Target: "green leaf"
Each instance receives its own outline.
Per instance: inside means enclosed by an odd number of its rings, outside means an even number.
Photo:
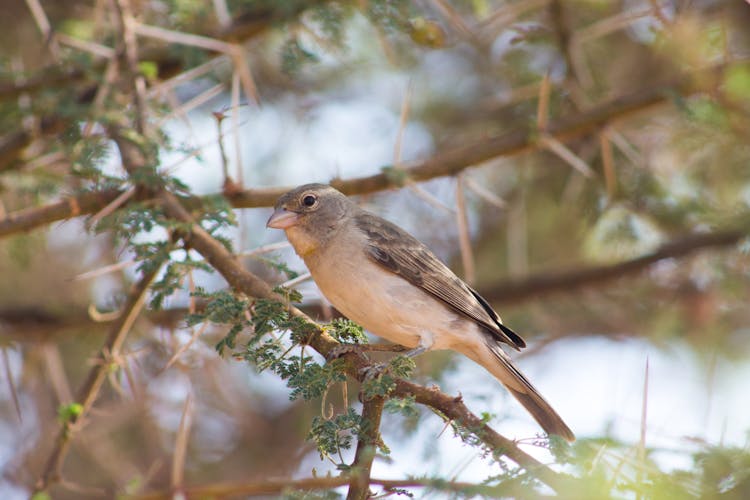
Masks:
[[[58,408],[57,416],[59,421],[62,423],[66,423],[72,421],[80,416],[83,412],[83,406],[79,403],[72,403],[67,405],[63,405]]]
[[[153,61],[140,61],[138,64],[138,68],[141,74],[149,80],[154,80],[158,78],[158,64]]]
[[[724,90],[728,96],[738,101],[747,102],[750,100],[750,65],[744,64],[738,64],[729,67],[724,76]]]

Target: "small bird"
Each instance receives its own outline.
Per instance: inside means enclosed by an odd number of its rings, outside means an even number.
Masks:
[[[526,346],[524,340],[504,324],[486,300],[459,278],[423,244],[395,224],[362,209],[333,187],[322,184],[306,184],[289,191],[279,198],[266,227],[285,230],[286,236],[298,255],[303,259],[322,294],[343,314],[377,336],[411,349],[406,356],[414,356],[431,349],[449,349],[463,354],[482,366],[498,379],[527,410],[547,433],[556,435],[573,442],[574,434],[550,405],[520,371],[500,346],[504,343],[517,350]]]

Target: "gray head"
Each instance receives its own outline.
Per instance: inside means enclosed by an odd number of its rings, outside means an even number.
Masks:
[[[284,194],[276,201],[274,214],[267,221],[267,227],[287,230],[294,228],[323,240],[337,228],[346,215],[356,209],[356,205],[340,192],[329,185],[315,183],[302,185]]]

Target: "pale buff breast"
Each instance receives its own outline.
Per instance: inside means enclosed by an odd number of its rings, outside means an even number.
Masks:
[[[301,254],[322,294],[342,313],[372,333],[392,342],[412,348],[418,345],[421,338],[435,349],[455,349],[456,345],[472,344],[481,338],[478,328],[473,322],[456,313],[436,298],[397,275],[379,266],[364,253],[365,244],[364,237],[359,231],[349,231],[346,237],[336,237],[336,243]]]

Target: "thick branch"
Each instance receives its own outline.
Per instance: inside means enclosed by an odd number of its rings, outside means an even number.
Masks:
[[[348,493],[347,500],[366,500],[369,496],[370,477],[372,465],[380,440],[380,426],[385,399],[381,397],[375,397],[363,403],[362,424],[360,432],[354,461],[352,465],[352,476]]]
[[[90,192],[39,207],[28,208],[8,213],[4,219],[0,220],[0,237],[31,230],[55,222],[75,217],[94,213],[102,209],[123,193],[119,190],[110,189],[104,191]]]
[[[516,280],[508,281],[480,290],[484,297],[492,303],[510,303],[523,301],[541,295],[557,292],[567,292],[574,288],[604,283],[626,275],[641,272],[651,265],[663,259],[682,257],[704,249],[736,245],[746,235],[748,231],[736,230],[727,230],[711,233],[702,233],[686,235],[664,244],[653,252],[636,258],[615,264],[585,267],[564,271],[550,271]]]

